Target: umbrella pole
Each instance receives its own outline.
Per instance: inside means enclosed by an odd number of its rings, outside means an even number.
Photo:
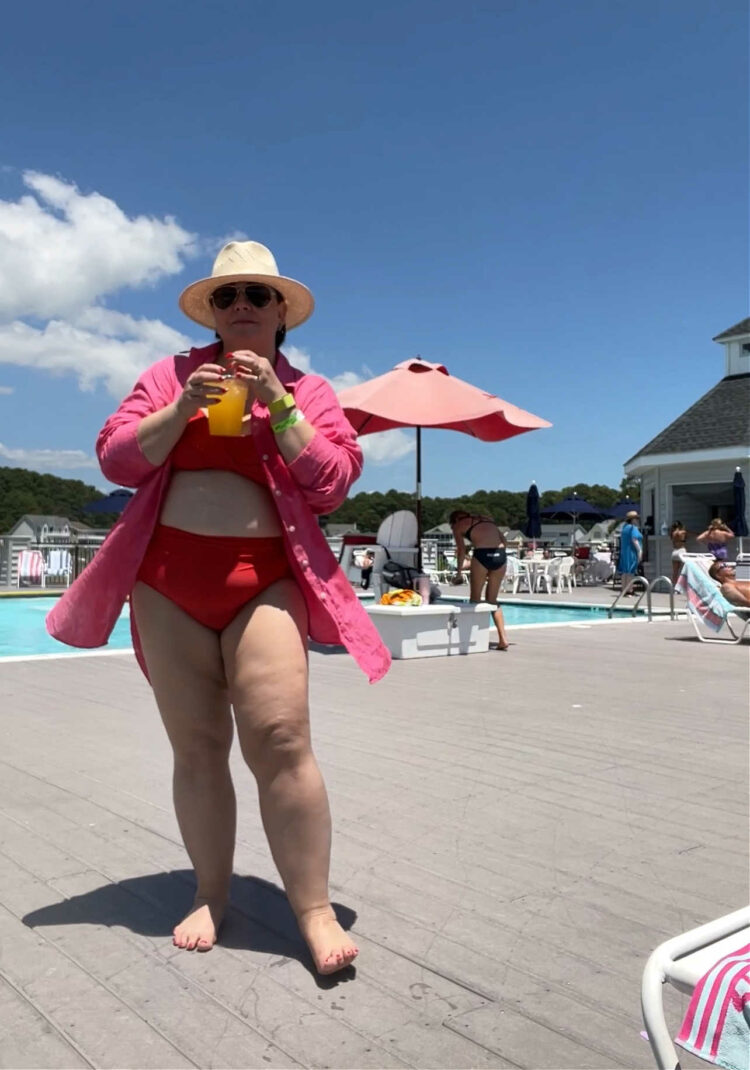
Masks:
[[[421,547],[422,525],[421,478],[421,427],[416,427],[416,446],[417,454],[416,458],[417,468],[416,495],[417,537],[417,567],[421,575],[422,569],[422,551]]]

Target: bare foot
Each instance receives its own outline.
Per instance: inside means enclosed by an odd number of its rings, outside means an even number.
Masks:
[[[226,906],[226,899],[218,900],[200,897],[196,897],[191,911],[175,928],[173,932],[173,945],[188,950],[209,951],[215,944]]]
[[[510,645],[509,643],[502,644],[498,643],[495,649],[499,651],[503,651],[503,652],[508,650]]]
[[[317,971],[322,974],[329,974],[347,967],[358,954],[358,948],[338,922],[331,906],[304,911],[298,919],[299,926],[311,952]]]

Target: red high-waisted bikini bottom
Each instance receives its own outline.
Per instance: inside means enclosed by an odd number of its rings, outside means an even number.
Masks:
[[[279,579],[293,575],[281,537],[240,537],[206,536],[159,524],[150,542],[136,578],[172,601],[198,622],[211,629],[221,632],[231,622],[242,607]]]

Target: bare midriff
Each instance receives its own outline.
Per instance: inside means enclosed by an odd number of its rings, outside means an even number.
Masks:
[[[281,523],[268,488],[257,484],[234,472],[212,470],[178,471],[173,473],[160,515],[160,523],[196,534],[213,536],[254,537],[273,537],[282,535]]]

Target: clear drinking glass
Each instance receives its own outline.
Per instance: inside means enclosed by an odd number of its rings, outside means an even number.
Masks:
[[[210,434],[220,436],[241,436],[248,389],[247,384],[233,377],[229,377],[222,380],[222,385],[225,391],[218,402],[207,407]]]

